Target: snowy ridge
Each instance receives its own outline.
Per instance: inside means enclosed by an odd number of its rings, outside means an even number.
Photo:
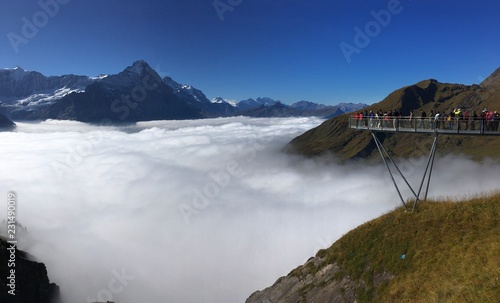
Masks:
[[[236,108],[238,103],[238,102],[234,100],[224,99],[220,97],[216,97],[218,98],[213,98],[211,101],[211,103],[216,104],[222,104],[226,103]]]
[[[6,75],[15,81],[19,81],[23,80],[26,76],[30,74],[30,72],[25,70],[18,66],[14,67],[16,68],[5,68],[1,70],[5,72]]]
[[[74,88],[70,88],[64,87],[65,88],[54,89],[56,90],[37,93],[23,99],[17,100],[17,105],[22,106],[36,106],[47,105],[51,104],[60,99],[72,93],[79,93],[85,91],[85,87]]]
[[[101,74],[95,77],[89,77],[90,80],[101,80],[106,78],[110,75],[106,74]]]

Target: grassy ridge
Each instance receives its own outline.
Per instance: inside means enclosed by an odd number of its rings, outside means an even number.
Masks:
[[[413,109],[416,118],[420,115],[419,110],[423,109],[429,114],[431,110],[444,112],[448,113],[454,109],[459,107],[471,113],[475,110],[479,114],[483,108],[487,108],[500,111],[500,67],[479,85],[466,85],[443,83],[431,79],[398,89],[387,96],[384,100],[368,107],[363,110],[376,112],[380,110],[386,111],[393,110],[401,111],[405,116]],[[287,147],[287,151],[310,157],[328,154],[332,154],[336,159],[345,160],[356,158],[378,158],[378,151],[369,132],[353,130],[348,127],[348,114],[329,119],[317,127],[308,131],[292,140]],[[486,157],[498,157],[498,149],[500,145],[500,140],[475,136],[450,136],[442,135],[438,147],[438,152],[464,154],[475,159],[482,159]],[[433,135],[397,134],[384,134],[379,138],[394,157],[410,157],[417,145],[432,145]]]
[[[324,261],[316,267],[306,271],[310,273],[318,271],[330,264],[336,263],[343,269],[336,279],[348,276],[353,280],[360,281],[356,294],[358,302],[498,302],[500,295],[500,193],[489,196],[476,198],[458,203],[450,201],[428,202],[421,202],[416,213],[406,213],[401,209],[388,213],[353,230],[340,239],[329,248],[318,252],[317,257]],[[376,278],[384,275],[393,277],[378,282]],[[296,270],[290,274],[300,273]]]

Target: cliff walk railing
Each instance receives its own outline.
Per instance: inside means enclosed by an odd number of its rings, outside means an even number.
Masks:
[[[349,127],[355,129],[376,131],[389,132],[433,133],[451,134],[472,135],[500,135],[499,120],[474,119],[452,118],[450,120],[444,119],[427,118],[413,117],[414,118],[406,117],[369,117],[363,116],[362,118],[358,117],[349,117]]]
[[[354,116],[349,119],[349,128],[370,131],[384,163],[388,170],[391,178],[403,205],[405,211],[408,211],[408,206],[403,197],[397,183],[389,164],[391,163],[411,191],[415,199],[413,204],[412,211],[414,212],[419,201],[427,199],[437,147],[438,138],[439,134],[473,136],[478,135],[485,136],[487,135],[500,136],[499,124],[500,120],[475,119],[471,118],[465,119],[458,117],[438,119],[434,117],[392,117],[388,116],[378,117]],[[419,186],[418,191],[414,190],[405,177],[394,160],[389,154],[375,134],[378,132],[428,133],[434,135],[434,139],[423,176]],[[427,183],[424,192],[424,184],[427,180]]]

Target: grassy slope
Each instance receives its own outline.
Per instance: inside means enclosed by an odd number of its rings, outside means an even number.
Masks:
[[[448,112],[457,107],[461,107],[470,111],[476,110],[479,114],[484,107],[500,111],[500,68],[480,85],[465,86],[467,85],[439,83],[435,80],[426,80],[410,86],[404,87],[393,92],[382,101],[367,108],[366,110],[398,110],[407,115],[412,109],[417,117],[421,107],[428,113],[432,110]],[[376,147],[369,133],[365,131],[359,131],[348,128],[348,120],[349,114],[330,119],[317,127],[292,140],[288,146],[290,152],[301,154],[309,157],[331,153],[338,159],[343,160],[359,157],[364,158],[378,156]],[[499,157],[500,143],[498,138],[487,138],[441,135],[438,153],[462,153],[477,159],[485,157]],[[414,155],[415,146],[430,146],[433,140],[432,135],[394,134],[380,135],[384,145],[393,156],[410,157]]]
[[[319,251],[317,257],[324,261],[318,267],[306,269],[302,267],[292,271],[291,275],[301,275],[303,279],[308,273],[320,271],[326,265],[336,263],[343,269],[342,274],[336,277],[340,280],[344,276],[349,276],[354,280],[364,281],[366,287],[359,287],[356,291],[358,302],[497,302],[500,297],[500,193],[487,197],[481,197],[458,203],[449,201],[431,202],[423,202],[419,205],[416,213],[405,213],[402,209],[398,209],[365,224],[351,231],[327,249]],[[395,275],[393,279],[381,283],[378,287],[374,287],[374,277],[383,273]],[[309,287],[307,291],[314,291],[314,287]],[[406,253],[406,259],[400,258]]]

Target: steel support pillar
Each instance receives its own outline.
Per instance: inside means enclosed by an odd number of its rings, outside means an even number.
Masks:
[[[415,197],[415,201],[412,208],[412,211],[415,211],[417,204],[420,200],[420,196],[424,183],[427,178],[426,192],[425,190],[424,200],[426,201],[429,188],[431,177],[437,146],[438,133],[436,132],[433,144],[431,149],[422,181],[421,181],[418,193],[416,193],[403,174],[393,159],[389,154],[375,134],[376,133],[372,131],[371,133],[381,156],[384,163],[390,175],[397,192],[406,211],[409,209],[402,195],[397,183],[395,179],[392,171],[386,159],[388,158]]]

